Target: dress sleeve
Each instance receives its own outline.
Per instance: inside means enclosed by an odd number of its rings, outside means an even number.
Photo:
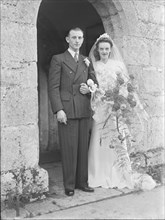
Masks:
[[[99,87],[99,84],[97,80],[95,71],[91,60],[89,58],[90,62],[89,67],[89,72],[88,79],[92,79],[96,85],[97,84]]]

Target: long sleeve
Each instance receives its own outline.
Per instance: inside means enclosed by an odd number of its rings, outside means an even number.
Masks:
[[[51,104],[52,108],[52,110],[54,114],[58,112],[58,111],[63,109],[63,106],[61,101],[60,92],[60,87],[61,69],[61,65],[60,61],[57,56],[53,56],[51,62],[49,71],[48,84],[48,91]]]
[[[93,80],[95,84],[97,84],[99,87],[99,84],[96,78],[96,76],[94,68],[91,60],[90,61],[89,70],[89,74],[88,78]]]

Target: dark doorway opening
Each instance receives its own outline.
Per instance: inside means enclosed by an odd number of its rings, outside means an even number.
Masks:
[[[66,31],[71,27],[76,26],[82,28],[84,32],[85,39],[83,45],[81,49],[82,54],[88,56],[90,50],[95,41],[100,34],[104,33],[104,28],[100,17],[94,8],[91,3],[86,0],[43,0],[41,3],[38,14],[37,23],[37,40],[38,62],[38,83],[39,105],[39,126],[40,148],[40,163],[45,163],[59,161],[60,159],[60,152],[58,142],[58,133],[57,122],[51,110],[47,89],[47,80],[50,62],[53,55],[64,52],[67,48],[67,44],[65,40]]]

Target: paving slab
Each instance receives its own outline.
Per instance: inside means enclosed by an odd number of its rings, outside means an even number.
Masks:
[[[1,219],[4,220],[8,220],[9,219],[14,220],[12,219],[16,218],[16,213],[15,209],[6,209],[2,211],[1,214]],[[30,216],[30,214],[26,209],[22,208],[20,208],[20,213],[21,219],[24,218],[26,218]]]
[[[140,191],[129,194],[122,194],[121,196],[113,197],[94,202],[95,203],[90,203],[79,206],[72,207],[62,210],[57,211],[53,213],[36,217],[35,219],[42,219],[46,220],[55,219],[123,219],[165,219],[164,209],[165,205],[164,196],[164,186],[160,186],[150,191]]]
[[[105,199],[118,196],[122,194],[122,192],[120,192],[114,189],[109,189],[97,188],[94,193],[89,193],[78,190],[75,190],[75,192],[74,196],[70,197],[67,196],[62,192],[60,195],[56,194],[49,198],[43,201],[39,201],[32,203],[26,205],[25,208],[32,216],[35,216],[44,214],[57,211],[58,210],[62,210],[73,207],[78,206],[89,203],[94,202]]]
[[[32,203],[26,205],[25,208],[31,215],[32,216],[42,215],[43,214],[52,212],[56,211],[60,209],[60,207],[56,205],[56,204],[52,202],[52,199],[45,199],[47,200],[39,201]]]

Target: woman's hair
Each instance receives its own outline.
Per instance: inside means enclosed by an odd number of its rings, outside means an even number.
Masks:
[[[94,56],[96,60],[100,60],[100,56],[98,50],[99,44],[103,42],[104,43],[109,43],[111,48],[113,47],[113,43],[110,38],[105,37],[101,37],[103,38],[98,39],[96,43],[96,46],[93,52],[94,54]]]

